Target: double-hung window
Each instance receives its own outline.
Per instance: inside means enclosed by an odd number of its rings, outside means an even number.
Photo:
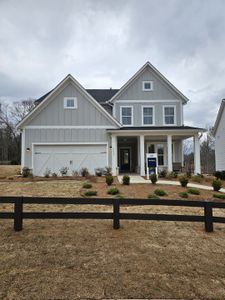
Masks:
[[[164,125],[174,125],[176,124],[175,113],[175,106],[164,106]]]
[[[142,125],[154,125],[154,107],[152,106],[143,106],[142,109]]]
[[[120,116],[121,116],[120,120],[123,125],[127,126],[131,125],[132,127],[133,123],[133,107],[131,106],[121,106],[120,111]]]

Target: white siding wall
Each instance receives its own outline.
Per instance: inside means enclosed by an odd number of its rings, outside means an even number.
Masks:
[[[216,170],[222,171],[220,170],[225,170],[225,111],[223,108],[223,111],[218,128],[217,129],[215,142],[215,146],[216,164]]]

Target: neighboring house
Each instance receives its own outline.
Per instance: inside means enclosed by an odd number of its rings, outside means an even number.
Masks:
[[[213,133],[215,137],[215,150],[216,166],[216,170],[220,171],[225,170],[225,108],[225,99],[223,99],[220,106],[217,116],[215,124],[213,129]]]
[[[84,89],[70,74],[52,90],[38,100],[35,109],[22,120],[16,127],[22,131],[22,165],[33,169],[34,175],[42,176],[47,168],[58,174],[61,167],[68,167],[70,175],[73,170],[79,170],[84,167],[88,168],[90,173],[94,173],[96,168],[102,168],[106,166],[112,167],[113,176],[119,173],[137,173],[143,176],[146,172],[146,153],[154,152],[158,154],[159,171],[165,169],[169,171],[183,165],[183,140],[194,137],[195,173],[201,173],[199,134],[203,129],[184,125],[183,114],[183,107],[189,100],[176,88],[157,70],[148,62],[119,90],[109,89]]]

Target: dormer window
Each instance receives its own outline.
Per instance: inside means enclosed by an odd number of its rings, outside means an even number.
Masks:
[[[77,109],[77,98],[75,97],[64,97],[64,108],[67,109]]]
[[[153,81],[143,81],[142,84],[142,90],[145,91],[152,91],[153,89]]]

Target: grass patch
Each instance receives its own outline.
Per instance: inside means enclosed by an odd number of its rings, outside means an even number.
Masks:
[[[160,189],[155,189],[154,194],[158,196],[167,196],[167,194],[164,190]]]
[[[107,191],[107,194],[114,195],[115,195],[119,194],[119,190],[115,187],[112,188]]]
[[[84,183],[83,186],[83,188],[88,189],[92,188],[92,184],[88,183]]]
[[[149,194],[148,197],[148,199],[160,199],[160,197],[154,194]]]
[[[188,198],[188,193],[186,192],[180,192],[179,195],[181,198]]]
[[[124,196],[120,194],[117,194],[117,196],[116,194],[114,198],[117,199],[124,199]]]
[[[97,191],[91,190],[89,190],[85,192],[84,195],[87,196],[96,196],[97,195]]]
[[[194,188],[188,188],[187,192],[190,194],[196,195],[200,195],[200,191],[198,189]]]
[[[225,194],[213,194],[213,197],[216,198],[225,200]]]

